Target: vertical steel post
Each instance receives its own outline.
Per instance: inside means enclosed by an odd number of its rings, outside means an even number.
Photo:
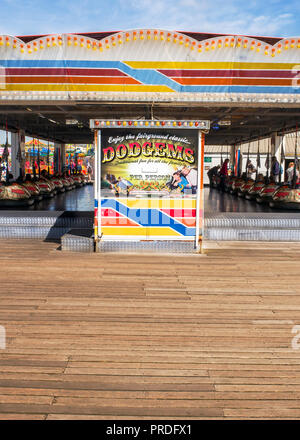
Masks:
[[[98,233],[98,243],[100,238],[101,240],[102,235],[101,214],[101,168],[102,156],[101,135],[101,130],[98,130],[98,157],[97,155],[98,161],[97,173],[98,185],[98,209],[97,213]]]
[[[94,162],[94,249],[96,253],[98,249],[98,174],[97,170],[98,166],[98,130],[94,130]]]
[[[204,158],[204,142],[205,138],[204,134],[199,129],[198,134],[198,155],[197,178],[197,186],[196,209],[196,225],[195,244],[195,248],[198,253],[203,253],[203,244],[204,222],[204,208],[203,185]]]

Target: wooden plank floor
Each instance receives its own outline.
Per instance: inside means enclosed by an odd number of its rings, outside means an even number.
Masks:
[[[300,243],[209,243],[206,256],[173,256],[61,253],[56,244],[25,240],[0,240],[0,325],[5,326],[7,334],[7,348],[0,351],[0,419],[74,419],[221,418],[300,418],[300,350],[292,350],[292,327],[300,324]]]

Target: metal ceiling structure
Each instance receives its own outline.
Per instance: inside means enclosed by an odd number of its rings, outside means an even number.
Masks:
[[[93,143],[93,136],[89,126],[89,119],[156,119],[160,120],[177,119],[191,120],[196,119],[207,119],[211,121],[211,130],[206,136],[206,145],[232,145],[261,137],[266,137],[275,132],[285,133],[294,131],[300,118],[300,107],[279,108],[275,106],[271,107],[252,107],[220,105],[192,105],[166,104],[130,103],[126,102],[122,103],[77,102],[71,103],[59,102],[45,104],[28,102],[17,105],[0,105],[0,125],[4,130],[7,122],[8,129],[12,131],[23,128],[29,136],[65,143]]]

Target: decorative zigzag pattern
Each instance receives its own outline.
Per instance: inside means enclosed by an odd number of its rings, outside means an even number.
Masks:
[[[274,64],[270,63],[192,63],[165,63],[157,63],[157,69],[148,67],[148,63],[138,63],[139,68],[131,67],[137,63],[114,61],[48,60],[0,60],[0,63],[6,72],[4,89],[9,90],[26,90],[73,91],[77,90],[84,91],[147,91],[150,85],[154,90],[180,93],[189,92],[228,92],[293,93],[300,93],[300,87],[296,87],[300,81],[295,77],[294,64],[287,63],[278,65],[275,71]],[[169,68],[160,69],[161,65]]]
[[[102,226],[117,227],[137,226],[145,228],[149,227],[154,228],[171,228],[175,233],[174,235],[180,235],[183,237],[191,237],[195,236],[195,217],[196,213],[195,209],[185,208],[167,208],[145,207],[144,208],[127,206],[125,202],[114,199],[105,199],[101,201],[102,208],[101,212],[102,218]],[[188,219],[190,221],[191,227],[185,224]],[[122,220],[126,220],[128,218],[129,222],[122,222]],[[184,205],[184,201],[182,201],[183,207]]]

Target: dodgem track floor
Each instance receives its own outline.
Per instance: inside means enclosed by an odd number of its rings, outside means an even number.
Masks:
[[[51,199],[45,199],[38,203],[26,208],[22,207],[18,208],[14,208],[14,210],[18,209],[26,211],[93,211],[94,207],[94,194],[93,185],[86,185],[85,187],[79,188],[73,191],[63,193],[57,195]],[[251,201],[226,193],[222,193],[215,189],[206,188],[204,190],[204,199],[205,213],[223,212],[260,213],[285,212],[282,210],[271,209],[268,205],[261,205],[253,201]]]

